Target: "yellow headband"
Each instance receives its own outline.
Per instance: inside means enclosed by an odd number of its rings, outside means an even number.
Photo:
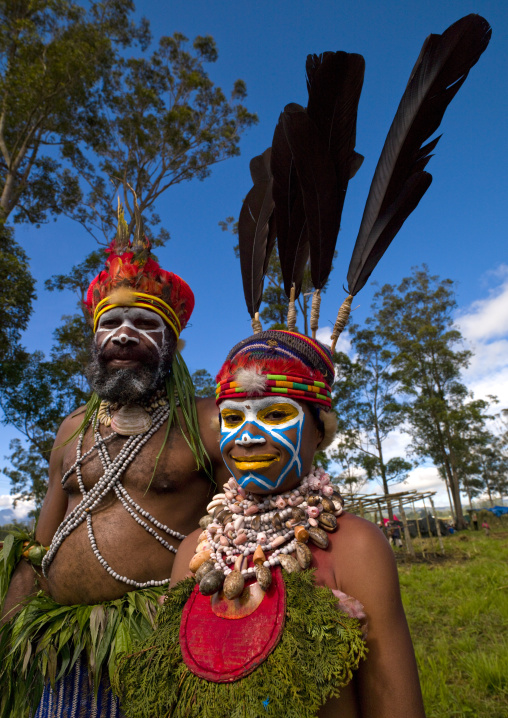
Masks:
[[[181,324],[177,315],[170,305],[160,298],[155,296],[129,290],[129,294],[133,301],[125,301],[121,303],[114,303],[114,294],[106,297],[99,302],[95,308],[93,329],[96,333],[99,320],[103,314],[111,309],[121,306],[131,306],[145,308],[158,313],[173,331],[178,340],[181,330]],[[113,303],[109,302],[113,299]]]

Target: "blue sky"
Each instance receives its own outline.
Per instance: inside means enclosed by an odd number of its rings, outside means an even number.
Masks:
[[[357,149],[366,160],[349,187],[337,249],[339,254],[329,288],[322,304],[320,337],[325,338],[343,297],[342,287],[373,173],[387,132],[410,73],[426,35],[442,32],[454,21],[472,11],[484,15],[494,29],[491,42],[449,108],[439,131],[444,134],[427,169],[435,176],[429,191],[399,234],[371,278],[380,283],[398,283],[416,264],[427,263],[433,273],[456,280],[461,327],[478,354],[467,378],[475,393],[499,393],[504,406],[508,406],[508,368],[506,364],[508,325],[508,260],[506,253],[506,181],[508,86],[508,6],[503,0],[405,2],[360,0],[354,3],[262,0],[257,2],[149,0],[138,4],[138,11],[151,21],[154,38],[180,30],[190,38],[211,33],[218,44],[219,60],[208,68],[211,79],[228,93],[237,77],[247,81],[247,108],[258,113],[260,122],[241,140],[241,156],[216,166],[208,180],[180,185],[163,195],[157,208],[172,240],[158,254],[162,266],[186,278],[196,294],[196,309],[184,337],[187,343],[184,355],[191,371],[204,367],[215,374],[231,345],[251,332],[249,317],[245,308],[238,264],[232,252],[234,238],[220,231],[217,223],[229,215],[238,216],[241,202],[250,187],[249,160],[269,146],[278,115],[288,101],[306,104],[305,55],[334,49],[362,53],[366,61],[365,81],[358,116]],[[69,294],[56,295],[44,291],[44,280],[53,274],[66,272],[94,246],[81,227],[61,218],[40,228],[16,226],[16,236],[31,258],[32,271],[38,282],[38,297],[33,317],[24,339],[28,349],[48,351],[61,315],[74,311],[74,298]],[[355,300],[355,320],[361,322],[367,316],[373,288],[368,285]],[[14,432],[7,427],[0,438],[0,466]],[[0,477],[0,494],[8,494],[8,481]]]

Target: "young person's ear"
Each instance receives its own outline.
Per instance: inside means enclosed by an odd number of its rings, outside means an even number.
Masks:
[[[323,427],[323,434],[322,439],[317,448],[321,451],[329,447],[333,441],[335,437],[337,429],[337,417],[333,411],[329,411],[327,412],[321,409],[319,412],[319,418]]]

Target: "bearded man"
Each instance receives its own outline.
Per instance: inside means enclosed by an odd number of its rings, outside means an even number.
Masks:
[[[29,697],[33,710],[44,693],[35,716],[120,715],[118,703],[105,681],[105,666],[112,675],[117,653],[128,649],[131,638],[149,629],[157,601],[169,579],[177,546],[196,526],[217,486],[229,475],[221,459],[217,430],[211,427],[216,410],[213,398],[195,400],[190,377],[177,349],[178,338],[193,310],[194,298],[189,286],[175,274],[162,270],[150,254],[149,242],[137,239],[129,246],[124,226],[120,220],[118,236],[110,249],[105,269],[91,282],[86,302],[95,330],[88,379],[94,392],[88,404],[66,418],[59,429],[51,457],[48,490],[37,527],[35,541],[17,548],[17,556],[26,555],[15,568],[3,609],[4,622],[3,643],[7,655],[20,629],[25,637],[23,666],[17,665],[14,658],[2,668],[2,715],[21,715]]]

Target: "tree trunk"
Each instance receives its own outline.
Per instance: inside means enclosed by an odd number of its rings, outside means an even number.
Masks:
[[[435,522],[438,541],[442,554],[444,554],[444,547],[441,536],[441,532],[439,522],[439,520],[437,516],[436,511],[432,497],[429,497],[429,499],[431,506]]]
[[[405,512],[402,504],[402,500],[399,499],[399,511],[401,518],[404,530],[405,539],[406,545],[406,552],[410,554],[415,559],[415,552],[412,543],[408,525]]]
[[[386,467],[383,459],[382,444],[380,436],[377,412],[374,413],[375,420],[374,427],[375,425],[376,442],[378,454],[379,466],[387,507],[389,521],[393,520],[393,511],[386,474]]]
[[[472,502],[472,498],[470,489],[468,485],[466,483],[465,487],[466,493],[468,497],[469,505],[470,509],[473,510]]]
[[[444,481],[446,489],[452,518],[455,522],[455,514],[453,506],[453,504],[450,492],[449,484],[445,473]]]

